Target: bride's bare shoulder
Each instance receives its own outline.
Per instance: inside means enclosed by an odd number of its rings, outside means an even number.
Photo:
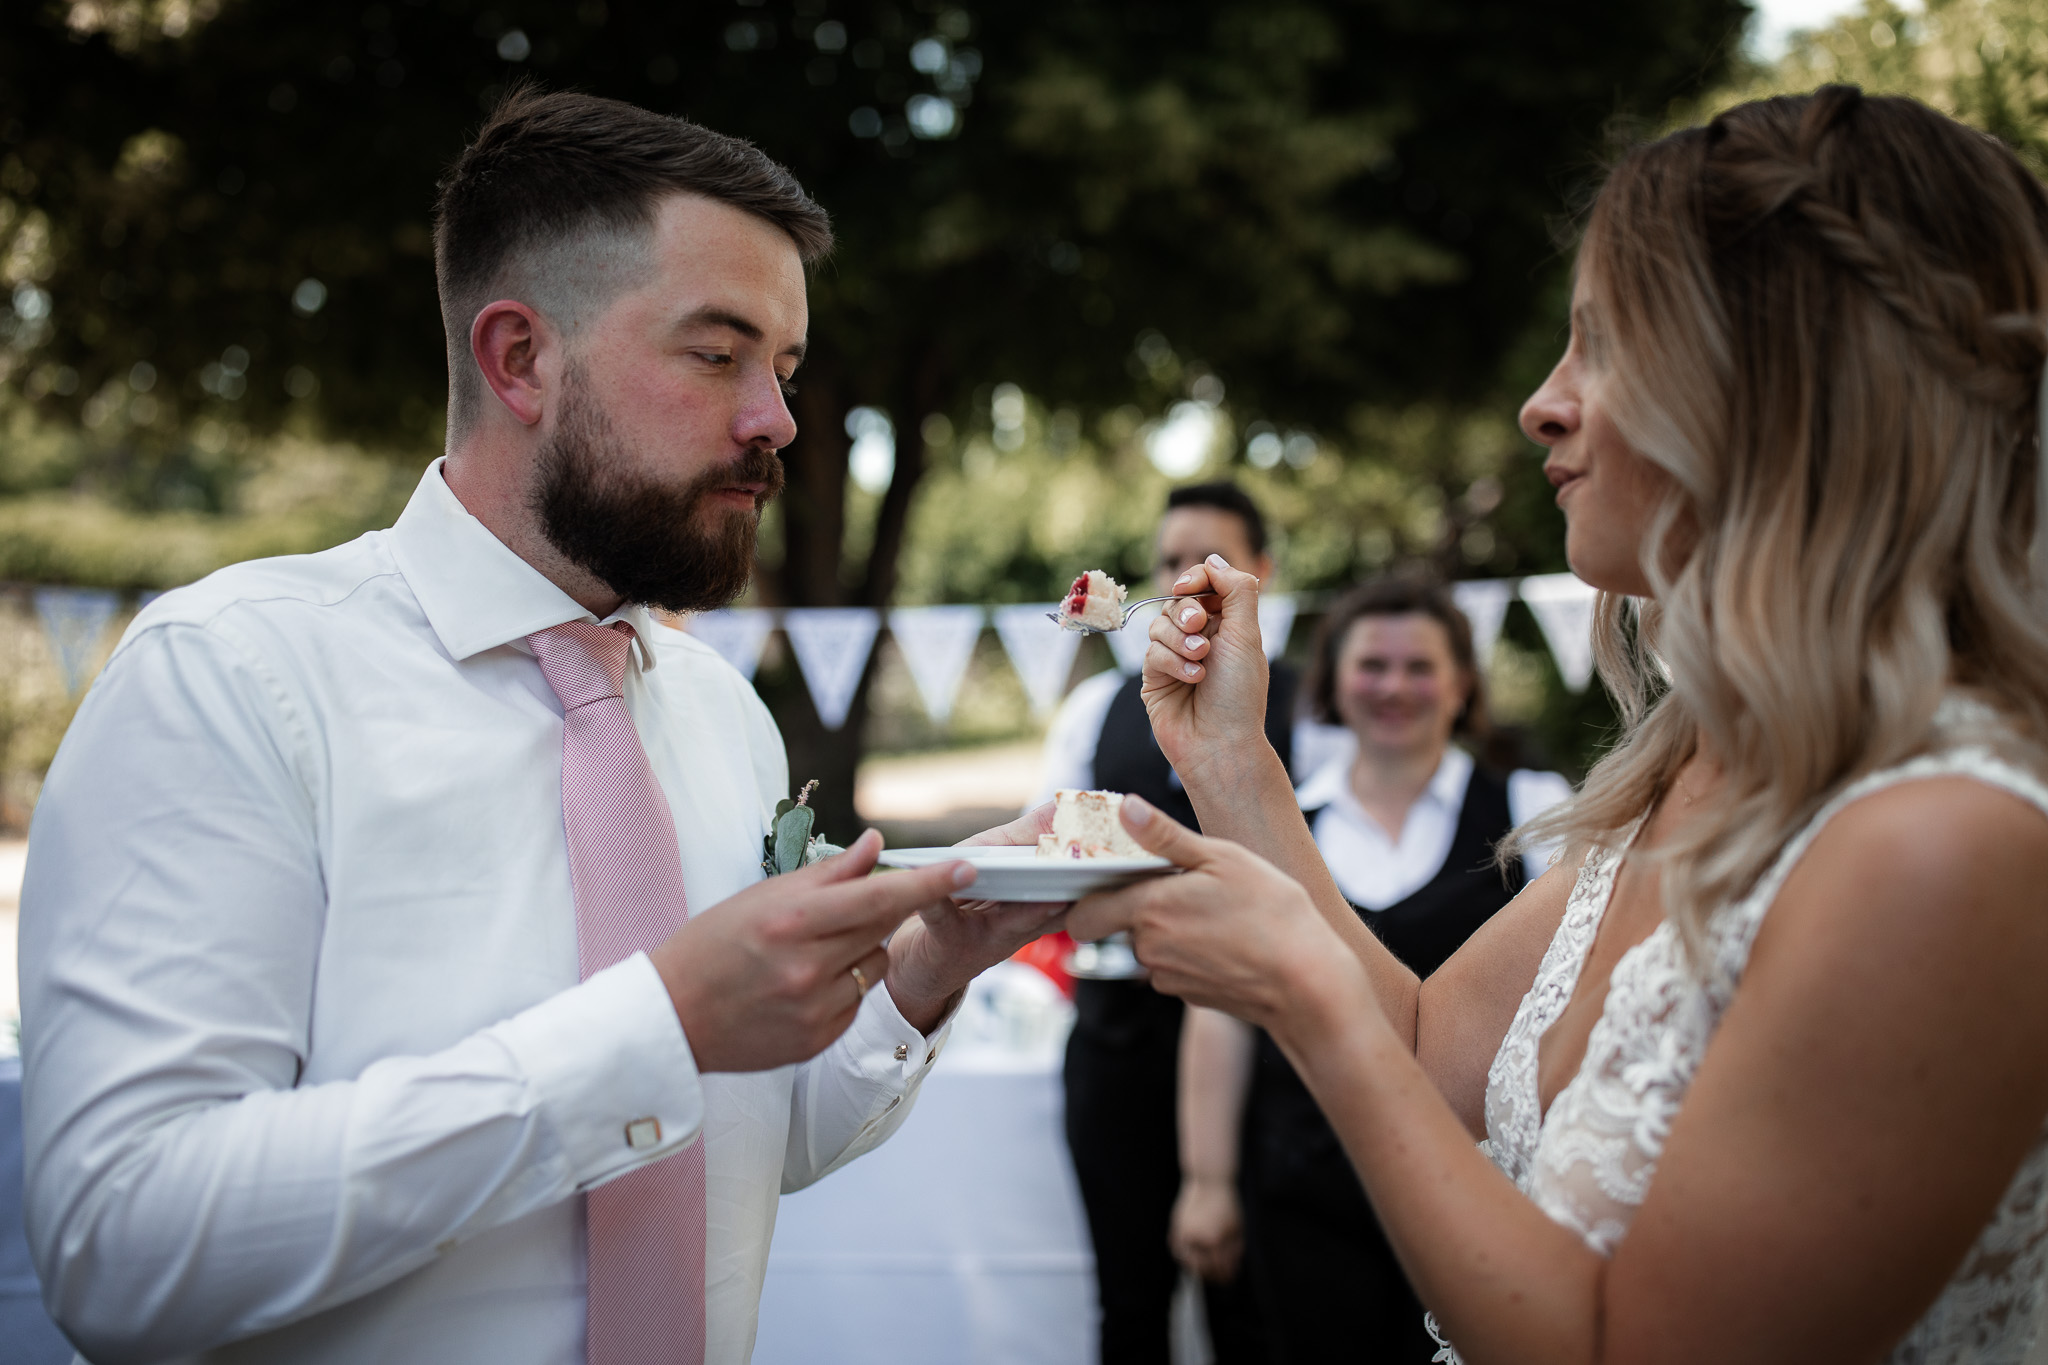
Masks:
[[[2009,788],[1967,775],[1946,773],[1892,783],[1846,804],[1818,833],[1801,866],[1818,865],[1837,875],[1856,875],[1860,880],[1897,878],[1925,891],[1945,886],[1955,892],[1995,891],[2010,874],[2048,872],[2048,811]],[[2041,882],[2036,879],[2026,890],[2037,895]]]
[[[1839,966],[1845,954],[1875,953],[1873,964],[1926,965],[1945,960],[1997,976],[2000,963],[2025,962],[2029,973],[2048,969],[2048,812],[2007,788],[1965,775],[1943,774],[1890,784],[1847,804],[1822,827],[1787,879],[1758,936],[1751,968],[1779,952],[1809,950]]]

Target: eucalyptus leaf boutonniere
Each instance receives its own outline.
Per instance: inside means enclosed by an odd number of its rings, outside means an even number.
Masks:
[[[764,839],[763,871],[769,876],[789,872],[845,851],[814,831],[816,812],[806,803],[820,783],[814,779],[804,786],[794,800],[786,798],[778,803],[769,833]]]

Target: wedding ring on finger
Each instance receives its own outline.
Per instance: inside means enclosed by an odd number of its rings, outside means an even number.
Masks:
[[[872,984],[859,966],[855,965],[849,968],[850,973],[859,993],[859,997],[863,999],[870,988]]]

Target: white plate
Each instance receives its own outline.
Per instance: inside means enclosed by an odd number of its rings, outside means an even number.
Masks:
[[[972,863],[979,873],[976,882],[955,895],[954,899],[1035,902],[1067,902],[1094,891],[1117,887],[1171,870],[1173,866],[1167,859],[1151,856],[1127,858],[1040,859],[1034,847],[1002,846],[887,849],[878,858],[883,866],[909,869],[957,860]]]

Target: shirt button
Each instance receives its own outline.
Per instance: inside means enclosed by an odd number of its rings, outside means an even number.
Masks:
[[[658,1146],[661,1140],[661,1126],[659,1120],[653,1117],[643,1117],[629,1122],[625,1126],[625,1139],[629,1148],[636,1151],[646,1151]]]
[[[898,1044],[894,1050],[894,1057],[898,1062],[907,1060],[909,1048],[907,1044]]]

